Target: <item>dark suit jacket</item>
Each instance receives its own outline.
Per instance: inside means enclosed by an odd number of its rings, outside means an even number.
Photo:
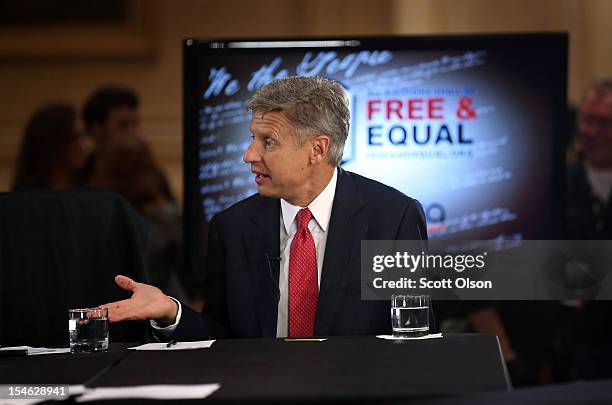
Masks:
[[[201,315],[183,305],[183,314],[172,338],[180,340],[193,340],[211,337],[276,337],[278,298],[279,261],[272,259],[280,255],[280,201],[255,194],[215,216],[210,222],[205,293],[205,306]],[[418,240],[427,238],[424,214],[419,202],[394,189],[356,174],[338,168],[338,178],[329,227],[319,292],[315,331],[317,336],[336,335],[355,335],[388,333],[390,329],[390,304],[386,301],[362,301],[360,297],[360,245],[362,240]]]
[[[117,287],[113,280],[115,274],[122,274],[146,282],[145,257],[147,234],[146,224],[125,200],[111,191],[83,189],[67,191],[40,190],[0,193],[0,345],[64,346],[68,343],[67,312],[69,308],[84,308],[128,298],[129,294]],[[110,338],[112,342],[133,342],[143,340],[147,327],[143,323],[125,322],[110,324]]]

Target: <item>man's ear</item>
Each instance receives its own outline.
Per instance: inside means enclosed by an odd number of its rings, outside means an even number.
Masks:
[[[310,159],[311,164],[315,164],[320,162],[326,160],[329,152],[330,143],[331,141],[329,136],[325,135],[316,135],[312,140],[312,147]]]

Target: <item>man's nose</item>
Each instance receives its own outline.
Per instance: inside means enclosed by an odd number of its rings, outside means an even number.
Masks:
[[[261,156],[253,142],[251,142],[245,152],[243,156],[243,161],[246,163],[253,163],[257,162],[261,160]]]

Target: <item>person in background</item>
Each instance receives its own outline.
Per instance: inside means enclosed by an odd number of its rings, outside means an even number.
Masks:
[[[612,77],[602,80],[592,81],[578,109],[576,149],[578,156],[577,162],[568,163],[567,172],[565,237],[569,240],[612,240]],[[591,379],[612,377],[612,308],[609,301],[576,301],[566,303],[564,319],[572,321],[564,323],[564,331],[559,340],[560,352],[572,352],[574,367],[569,378]]]
[[[115,138],[97,149],[94,171],[89,182],[91,187],[110,189],[120,194],[142,215],[149,225],[148,245],[146,262],[147,274],[152,284],[186,300],[182,268],[182,238],[181,215],[175,203],[167,198],[163,177],[147,144],[134,137]]]
[[[82,186],[88,174],[88,164],[93,146],[89,138],[85,137],[79,129],[76,112],[74,108],[68,104],[54,103],[41,108],[34,113],[28,121],[19,149],[16,164],[15,172],[11,188],[14,191],[33,189],[69,189]]]
[[[149,235],[147,259],[147,272],[153,285],[169,290],[193,305],[199,301],[195,293],[186,296],[185,285],[198,284],[185,280],[185,273],[182,268],[182,217],[166,177],[152,154],[150,145],[142,134],[139,108],[140,104],[139,98],[132,90],[118,86],[105,86],[93,92],[84,105],[83,116],[87,132],[95,142],[96,146],[94,157],[94,172],[89,185],[114,190],[126,198],[146,220],[149,225]],[[197,287],[192,291],[200,291]]]
[[[129,138],[134,139],[144,144],[149,148],[149,144],[143,136],[141,131],[139,106],[140,102],[136,93],[129,89],[118,86],[105,86],[95,91],[86,101],[83,110],[83,120],[85,124],[86,133],[91,136],[98,149],[116,140]],[[156,169],[163,184],[164,194],[169,201],[176,202],[170,188],[168,180],[156,164]]]
[[[609,215],[610,211],[612,183],[612,79],[607,79],[594,82],[587,91],[579,108],[577,121],[578,135],[576,142],[576,149],[578,153],[578,161],[568,165],[568,205],[566,227],[567,236],[576,239],[612,239],[612,217]]]
[[[133,138],[142,139],[140,124],[139,105],[139,100],[137,95],[129,89],[117,86],[106,86],[97,90],[88,98],[83,109],[83,117],[86,127],[87,133],[92,136],[98,145],[103,145],[115,139],[133,137]]]

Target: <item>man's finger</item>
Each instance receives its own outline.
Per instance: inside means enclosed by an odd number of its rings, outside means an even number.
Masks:
[[[136,288],[137,283],[135,281],[128,277],[122,275],[118,275],[115,277],[115,281],[118,286],[125,290],[132,291]]]
[[[118,322],[126,320],[130,320],[133,311],[129,300],[123,300],[102,305],[100,306],[104,308],[108,308],[109,320],[112,322]]]

